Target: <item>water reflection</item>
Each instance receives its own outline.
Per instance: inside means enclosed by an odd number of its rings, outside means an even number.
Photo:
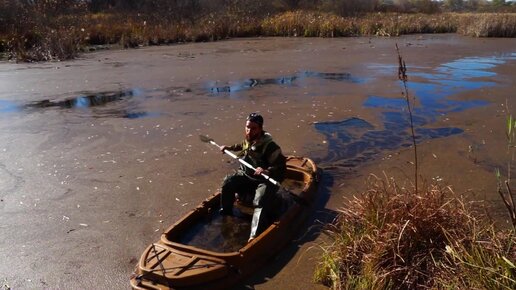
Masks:
[[[20,111],[20,110],[19,106],[15,103],[10,101],[4,100],[0,100],[0,113],[11,113]]]
[[[465,58],[442,64],[431,72],[424,68],[415,67],[409,68],[408,76],[421,81],[408,81],[409,94],[414,95],[417,100],[417,104],[413,109],[416,138],[418,143],[428,139],[445,137],[462,133],[462,129],[453,127],[433,128],[422,128],[432,123],[439,117],[452,112],[459,112],[478,107],[485,106],[489,102],[482,100],[452,100],[452,96],[465,91],[474,90],[495,86],[495,82],[484,78],[495,78],[496,74],[492,69],[511,60],[516,60],[516,53],[496,57],[477,57]],[[406,108],[406,101],[403,97],[397,98],[391,98],[380,96],[369,96],[363,103],[365,107],[381,109],[383,129],[377,129],[365,120],[354,118],[338,122],[321,122],[315,124],[315,128],[327,137],[330,152],[323,162],[331,163],[333,167],[354,167],[376,155],[384,150],[392,150],[397,148],[411,146],[412,140],[409,133],[410,125]],[[382,75],[386,71],[392,75],[396,75],[395,67],[391,65],[383,67]],[[382,67],[374,64],[375,70]]]
[[[48,99],[27,104],[22,107],[24,110],[28,110],[54,108],[71,109],[88,114],[94,117],[116,117],[134,119],[159,116],[159,113],[141,111],[137,109],[142,100],[136,100],[136,98],[142,98],[147,94],[141,89],[131,89],[117,92],[102,92],[94,94],[82,95],[76,97],[58,101],[48,100]]]
[[[217,82],[209,82],[208,87],[209,91],[214,94],[223,93],[234,93],[250,89],[258,86],[273,85],[287,86],[288,87],[297,85],[301,87],[307,79],[313,79],[337,81],[342,81],[354,83],[362,83],[366,81],[366,79],[353,76],[349,73],[329,73],[309,71],[302,71],[290,76],[282,76],[277,78],[257,79],[252,78],[241,81],[235,81],[230,84],[222,86],[218,86]]]
[[[80,96],[73,98],[60,101],[43,100],[26,105],[27,108],[46,108],[50,107],[71,108],[86,108],[100,106],[134,96],[135,94],[133,90],[124,91],[113,93],[101,93],[90,95]]]
[[[386,150],[393,150],[402,147],[407,147],[412,145],[412,139],[409,133],[409,122],[408,117],[401,114],[389,114],[383,129],[375,129],[373,125],[363,119],[357,118],[351,118],[346,120],[335,122],[320,122],[314,124],[315,128],[320,132],[324,134],[329,144],[328,155],[322,162],[331,164],[333,168],[346,168],[355,167],[364,162],[369,160],[376,155]],[[451,127],[447,128],[416,128],[417,142],[435,138],[440,138],[462,133],[463,129]]]
[[[132,119],[149,118],[153,117],[157,117],[161,116],[161,113],[153,112],[128,112],[125,114],[120,116],[124,117],[122,118]]]

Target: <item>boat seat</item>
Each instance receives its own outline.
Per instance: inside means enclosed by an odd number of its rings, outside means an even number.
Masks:
[[[254,212],[253,197],[252,195],[247,195],[245,199],[241,199],[238,195],[235,201],[233,206],[234,210],[233,209],[235,216],[248,217],[252,217]],[[280,189],[276,194],[276,198],[274,200],[274,213],[275,219],[285,212],[289,207],[295,204],[295,203],[288,193],[284,189]]]

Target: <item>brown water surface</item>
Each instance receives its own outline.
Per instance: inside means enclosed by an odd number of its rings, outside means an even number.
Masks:
[[[305,38],[255,38],[93,53],[74,61],[32,64],[0,63],[0,282],[15,289],[123,289],[129,286],[128,279],[140,255],[148,244],[158,240],[162,231],[216,190],[225,174],[236,168],[237,164],[215,148],[198,140],[198,134],[206,134],[222,145],[237,142],[242,138],[245,117],[256,110],[265,116],[265,127],[281,146],[285,154],[310,156],[324,169],[318,206],[306,227],[286,250],[237,288],[274,289],[310,289],[325,288],[310,281],[320,252],[314,245],[325,238],[318,234],[318,220],[327,221],[334,217],[343,200],[364,189],[368,174],[395,176],[401,183],[410,182],[413,174],[411,142],[401,85],[397,79],[397,42],[408,67],[409,91],[417,99],[414,113],[420,161],[420,172],[424,179],[452,187],[458,193],[476,200],[485,200],[501,223],[506,219],[502,204],[496,193],[495,168],[504,168],[506,157],[504,127],[506,114],[512,113],[516,75],[516,39],[475,39],[450,34],[405,36],[398,38],[353,38],[331,39]]]

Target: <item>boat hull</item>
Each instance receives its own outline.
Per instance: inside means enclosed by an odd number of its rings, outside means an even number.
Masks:
[[[231,285],[248,276],[273,255],[279,252],[289,242],[310,213],[310,206],[314,201],[317,193],[318,171],[314,162],[307,158],[288,156],[287,161],[287,177],[283,185],[288,187],[293,185],[294,190],[288,190],[288,194],[295,194],[298,198],[297,202],[290,200],[291,204],[287,207],[277,220],[251,242],[245,242],[233,248],[216,249],[185,242],[185,233],[194,229],[199,232],[197,225],[201,222],[213,223],[209,227],[218,230],[217,225],[227,223],[218,213],[220,193],[214,194],[167,229],[161,236],[159,241],[150,245],[143,253],[131,279],[131,286],[135,289],[226,289]],[[201,237],[201,240],[209,240],[211,236]]]

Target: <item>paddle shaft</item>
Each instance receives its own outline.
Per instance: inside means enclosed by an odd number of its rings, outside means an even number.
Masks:
[[[235,159],[236,159],[242,164],[252,170],[257,170],[253,166],[230,151],[226,149],[224,149],[223,152]],[[262,176],[267,180],[273,184],[277,186],[280,186],[280,183],[267,175],[263,173],[261,173],[261,177]],[[220,148],[220,147],[217,143],[212,140],[210,140],[210,144],[212,144]]]
[[[223,152],[235,159],[236,159],[242,164],[252,170],[256,171],[256,168],[255,168],[250,164],[233,153],[226,149],[224,149]],[[292,196],[293,200],[300,204],[305,206],[309,206],[308,202],[294,193],[284,187],[282,187],[282,188]],[[219,145],[212,139],[206,136],[200,135],[201,141],[204,142],[209,143],[220,148],[220,145]],[[267,175],[263,173],[259,174],[274,185],[281,187],[281,185],[279,182],[273,179]]]

